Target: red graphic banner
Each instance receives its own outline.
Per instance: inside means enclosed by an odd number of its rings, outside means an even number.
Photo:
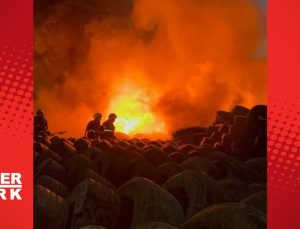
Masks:
[[[0,148],[1,156],[0,163],[1,185],[7,185],[1,190],[5,190],[6,201],[0,198],[0,227],[13,229],[18,228],[33,228],[33,151],[32,147],[33,117],[33,2],[30,0],[1,0],[0,3],[0,102]],[[21,173],[20,184],[17,184],[12,178],[10,173]],[[17,191],[14,185],[18,185],[19,193],[21,200],[11,197],[12,192]]]
[[[300,207],[300,140],[300,135],[299,131],[300,123],[299,77],[300,73],[299,63],[300,55],[300,32],[299,21],[300,2],[295,0],[282,1],[278,0],[273,0],[268,2],[268,228],[274,229],[291,228],[298,228],[300,224],[298,215]]]

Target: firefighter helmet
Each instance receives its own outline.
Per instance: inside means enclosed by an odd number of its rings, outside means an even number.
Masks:
[[[95,118],[93,119],[100,119],[102,116],[102,114],[98,112],[96,112],[93,117]]]

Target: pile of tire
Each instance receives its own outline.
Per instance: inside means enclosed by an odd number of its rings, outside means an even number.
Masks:
[[[84,138],[75,139],[71,138],[67,139],[55,137],[34,143],[34,180],[35,184],[34,203],[34,220],[35,228],[77,229],[81,228],[92,229],[190,229],[198,228],[213,229],[255,229],[266,228],[266,107],[261,104],[250,109],[239,106],[235,107],[231,112],[219,111],[213,124],[207,127],[195,128],[190,131],[185,130],[177,131],[172,140],[160,140],[138,139],[99,140],[92,142]],[[200,138],[195,141],[195,135]]]

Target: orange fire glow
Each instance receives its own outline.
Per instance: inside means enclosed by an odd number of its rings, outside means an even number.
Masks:
[[[108,113],[115,112],[118,117],[115,124],[117,132],[123,132],[132,137],[143,136],[157,138],[162,133],[170,137],[174,131],[192,126],[210,125],[214,121],[216,110],[229,110],[238,103],[249,108],[256,104],[266,102],[266,90],[265,15],[253,0],[135,0],[121,1],[117,0],[103,1],[66,0],[56,1],[45,0],[40,2],[52,2],[44,7],[38,6],[39,10],[35,18],[35,107],[44,109],[51,131],[67,130],[67,137],[82,137],[87,124],[92,119],[95,112],[102,112],[104,122]]]
[[[166,128],[165,123],[152,111],[150,106],[151,102],[151,96],[146,93],[143,89],[136,87],[138,86],[130,85],[122,85],[120,88],[119,93],[112,99],[109,107],[109,111],[112,111],[119,116],[115,122],[116,129],[121,132],[131,135],[138,134],[145,134],[166,133]]]

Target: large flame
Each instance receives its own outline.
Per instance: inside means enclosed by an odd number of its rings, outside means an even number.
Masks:
[[[265,37],[265,16],[254,0],[102,0],[92,1],[80,0],[36,0],[35,33],[35,107],[44,109],[51,131],[67,130],[70,137],[82,137],[87,124],[92,119],[94,112],[100,112],[106,115],[112,112],[117,113],[116,131],[128,133],[131,137],[139,133],[147,136],[160,132],[166,132],[170,135],[175,130],[191,126],[208,125],[214,121],[216,110],[230,110],[236,104],[250,107],[258,103],[266,103],[266,58],[264,45]]]
[[[116,129],[121,132],[131,135],[138,134],[152,134],[159,133],[161,134],[166,132],[166,127],[164,123],[151,109],[150,105],[148,105],[152,103],[151,95],[147,94],[145,90],[135,85],[131,84],[126,85],[122,84],[114,98],[112,98],[108,111],[112,111],[118,115],[118,117],[115,123]]]

